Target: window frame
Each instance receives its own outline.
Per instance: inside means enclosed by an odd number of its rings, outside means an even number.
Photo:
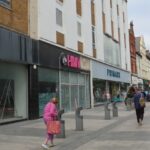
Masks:
[[[63,14],[62,10],[61,10],[57,8],[56,9],[56,24],[61,27],[63,27]],[[60,12],[61,12],[61,13],[60,14]],[[59,13],[59,14],[58,15],[58,13]]]
[[[82,27],[81,22],[77,21],[77,33],[79,37],[82,37]]]
[[[92,48],[95,49],[96,49],[96,43],[95,30],[95,26],[92,26]]]

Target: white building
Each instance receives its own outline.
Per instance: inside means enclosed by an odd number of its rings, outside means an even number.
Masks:
[[[34,39],[40,41],[39,47],[41,46],[39,53],[41,53],[39,60],[44,61],[44,56],[50,58],[49,62],[45,57],[45,65],[39,65],[39,82],[48,82],[50,87],[54,85],[55,89],[46,99],[54,95],[59,95],[60,101],[60,107],[68,111],[73,109],[79,105],[86,108],[105,100],[107,95],[111,96],[111,98],[115,98],[119,91],[125,91],[131,79],[130,70],[130,58],[128,36],[127,2],[127,0],[30,0],[30,20],[29,24],[30,36]],[[50,61],[54,59],[53,53],[58,53],[55,56],[57,67],[53,66]],[[39,93],[42,98],[39,101],[39,107],[44,100],[43,95]],[[53,83],[51,78],[57,77],[59,78]],[[66,60],[68,65],[62,64],[62,60]],[[44,77],[45,73],[52,74],[46,78]],[[49,50],[45,50],[47,46]],[[74,59],[69,59],[70,57]]]

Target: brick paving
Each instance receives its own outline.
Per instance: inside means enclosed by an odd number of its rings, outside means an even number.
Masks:
[[[150,144],[149,140],[150,138],[150,103],[148,103],[145,112],[145,116],[144,121],[142,126],[138,126],[136,119],[135,112],[134,110],[130,111],[126,111],[123,103],[118,105],[119,111],[119,117],[114,117],[113,118],[111,114],[111,120],[104,120],[104,110],[103,106],[95,107],[97,108],[84,110],[80,113],[84,116],[84,131],[75,131],[75,121],[73,112],[64,114],[63,119],[65,120],[66,134],[66,139],[61,139],[55,138],[55,142],[56,146],[49,149],[56,150],[114,150],[149,150]],[[45,133],[44,125],[41,118],[36,120],[26,121],[0,126],[0,150],[16,150],[14,149],[21,150],[42,150],[41,145],[44,139]]]

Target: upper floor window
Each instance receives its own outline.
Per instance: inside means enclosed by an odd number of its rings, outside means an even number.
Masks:
[[[93,49],[96,49],[95,40],[95,26],[92,26],[92,45]]]
[[[91,2],[91,15],[92,25],[95,25],[95,5],[93,0]]]
[[[63,0],[58,0],[62,3],[63,3]]]
[[[81,23],[79,22],[77,22],[77,32],[80,37],[82,35],[81,28]]]
[[[110,8],[112,8],[112,0],[110,0]]]
[[[102,0],[102,11],[104,11],[104,0]]]
[[[64,0],[56,0],[59,4],[63,4]]]
[[[125,22],[125,15],[123,11],[123,22]]]
[[[119,17],[119,5],[117,3],[117,14]]]
[[[62,17],[62,11],[56,8],[56,24],[60,26],[63,26]]]
[[[76,9],[77,15],[82,16],[82,7],[81,0],[76,0]]]
[[[0,5],[7,6],[5,7],[10,7],[11,1],[12,0],[0,0]]]

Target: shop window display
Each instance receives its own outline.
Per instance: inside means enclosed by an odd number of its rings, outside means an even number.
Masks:
[[[14,81],[12,80],[0,79],[0,117],[1,119],[5,119],[14,117]]]
[[[84,108],[89,108],[90,106],[90,99],[89,82],[89,78],[87,74],[84,74],[74,73],[62,71],[61,74],[61,108],[62,108],[66,111],[73,111],[77,108],[75,107],[82,106]]]
[[[93,84],[93,91],[94,99],[95,103],[101,102],[105,102],[106,101],[108,97],[107,98],[106,85],[106,81],[102,80],[100,80],[94,79]]]
[[[58,99],[59,93],[58,95],[59,90],[58,83],[59,78],[58,77],[58,71],[54,70],[47,69],[41,68],[39,68],[39,93],[38,91],[39,95],[39,116],[42,116],[43,112],[43,109],[46,104],[52,97],[57,97]]]

